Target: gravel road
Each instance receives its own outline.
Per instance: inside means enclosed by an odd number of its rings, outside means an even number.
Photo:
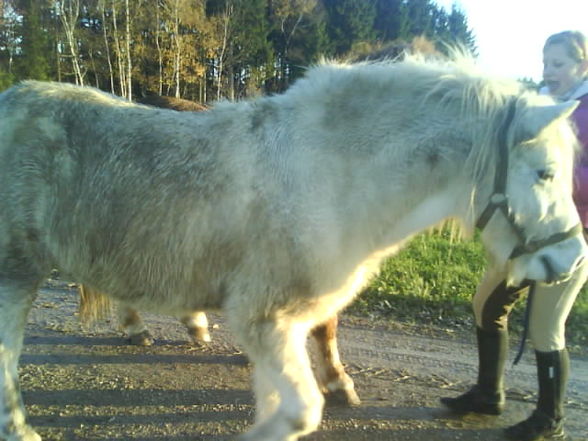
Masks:
[[[155,345],[147,348],[128,346],[114,323],[104,322],[85,329],[76,321],[77,300],[75,290],[63,282],[50,281],[40,294],[31,313],[21,363],[22,390],[32,424],[47,441],[196,441],[230,440],[249,426],[253,418],[253,399],[249,384],[250,368],[247,359],[233,342],[221,316],[210,315],[213,342],[206,347],[192,347],[183,328],[175,319],[146,314],[146,322],[157,340]],[[445,329],[394,324],[343,315],[340,328],[340,350],[363,403],[358,408],[327,408],[319,431],[307,437],[303,441],[391,441],[497,441],[502,440],[501,428],[524,418],[532,410],[535,399],[536,383],[532,352],[529,348],[521,363],[507,371],[508,411],[501,417],[451,416],[438,403],[439,396],[456,394],[466,389],[476,374],[475,348],[472,333],[461,333]],[[572,441],[588,441],[588,348],[575,348],[568,401],[568,432]]]

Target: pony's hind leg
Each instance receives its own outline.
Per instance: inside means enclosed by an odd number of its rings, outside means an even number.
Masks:
[[[25,324],[27,316],[36,293],[37,285],[24,287],[21,284],[0,279],[0,439],[8,441],[41,441],[41,437],[26,423],[26,414],[21,395],[18,374],[18,361],[22,348]]]
[[[202,344],[209,343],[211,339],[208,328],[208,321],[205,312],[201,311],[195,311],[195,312],[188,314],[181,319],[182,323],[186,326],[188,333],[194,343],[198,344]]]
[[[340,360],[336,334],[338,322],[336,315],[324,323],[314,328],[312,332],[316,345],[318,354],[316,361],[316,370],[317,378],[328,404],[338,405],[355,406],[360,405],[360,400],[355,390],[353,381],[350,376],[346,373],[343,365]]]
[[[254,365],[255,391],[258,413],[254,427],[248,432],[240,437],[240,441],[295,441],[299,437],[316,430],[320,422],[324,400],[313,375],[305,343],[308,333],[308,329],[288,323],[266,320],[262,322],[241,320],[237,317],[230,317],[232,327]]]
[[[118,312],[119,322],[121,326],[127,334],[130,343],[139,346],[150,346],[154,344],[154,339],[137,311],[133,308],[121,302],[118,306]]]

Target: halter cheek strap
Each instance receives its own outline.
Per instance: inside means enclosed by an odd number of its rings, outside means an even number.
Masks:
[[[506,193],[508,168],[509,164],[509,155],[507,137],[509,129],[514,119],[516,108],[516,99],[512,99],[508,108],[506,117],[502,127],[498,134],[498,159],[494,182],[493,192],[488,204],[477,221],[476,225],[480,230],[484,229],[496,210],[500,209],[508,219],[512,217],[510,206]]]

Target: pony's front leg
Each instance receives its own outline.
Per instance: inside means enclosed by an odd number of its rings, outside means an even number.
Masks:
[[[26,423],[26,414],[21,395],[18,377],[18,362],[21,351],[27,315],[34,297],[35,289],[25,289],[6,281],[0,281],[0,439],[7,441],[41,441],[41,437]]]
[[[353,381],[350,376],[346,373],[343,364],[341,363],[337,344],[337,330],[338,320],[337,316],[333,316],[332,318],[322,324],[315,327],[312,332],[318,352],[316,362],[316,369],[317,377],[328,403],[336,405],[356,406],[360,404],[360,400],[355,390]]]
[[[242,336],[241,342],[254,365],[255,390],[258,412],[255,425],[250,431],[240,437],[240,441],[295,441],[301,436],[316,430],[321,420],[324,399],[319,390],[310,365],[310,361],[305,346],[308,329],[287,323],[279,323],[274,321],[248,322],[248,328],[245,319],[239,323],[232,323],[237,335]]]

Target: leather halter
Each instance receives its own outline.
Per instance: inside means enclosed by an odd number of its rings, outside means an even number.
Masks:
[[[528,241],[524,230],[517,222],[510,206],[508,197],[506,193],[509,158],[509,154],[507,138],[508,132],[514,118],[516,111],[516,99],[513,98],[509,105],[504,123],[498,135],[498,162],[495,175],[493,193],[490,197],[488,204],[478,219],[476,225],[480,230],[484,229],[494,214],[496,210],[502,212],[518,238],[520,243],[512,250],[509,260],[519,257],[525,254],[530,254],[535,252],[544,247],[564,241],[582,232],[582,225],[579,223],[567,231],[554,234],[546,239]],[[555,276],[551,267],[548,262],[544,261],[547,270],[550,275]]]

